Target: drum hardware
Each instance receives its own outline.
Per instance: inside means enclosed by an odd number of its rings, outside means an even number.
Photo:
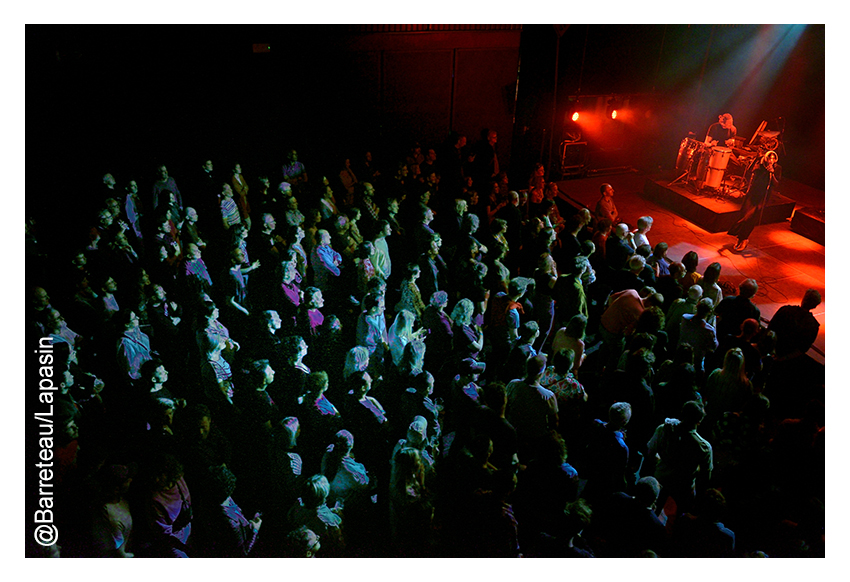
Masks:
[[[667,186],[670,186],[691,175],[693,170],[694,160],[700,160],[706,147],[704,143],[692,138],[687,137],[682,140],[679,149],[675,168],[683,173]]]

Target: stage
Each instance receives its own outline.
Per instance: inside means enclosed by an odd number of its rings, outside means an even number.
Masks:
[[[680,216],[689,220],[711,233],[725,232],[736,222],[744,197],[743,192],[737,191],[726,193],[708,189],[698,190],[693,184],[681,183],[670,184],[669,181],[647,178],[643,188],[644,196],[671,210]],[[761,224],[781,223],[791,218],[795,207],[795,201],[774,192],[765,207]]]

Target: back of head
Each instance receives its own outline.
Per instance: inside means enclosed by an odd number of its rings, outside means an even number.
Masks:
[[[685,272],[685,267],[682,263],[677,261],[672,261],[669,266],[669,271],[674,280],[681,278]]]
[[[741,327],[741,333],[743,338],[748,339],[754,337],[758,333],[760,329],[760,325],[757,320],[752,318],[748,318],[742,322]]]
[[[330,492],[330,485],[327,478],[323,475],[317,474],[310,477],[305,483],[302,490],[301,499],[304,506],[308,508],[316,508],[324,504]]]
[[[808,289],[805,293],[801,305],[805,310],[811,310],[819,306],[822,301],[822,296],[817,290],[813,289]]]
[[[520,328],[519,332],[519,336],[521,341],[526,343],[534,339],[539,332],[539,325],[535,320],[531,320],[523,323]]]
[[[503,382],[489,382],[483,386],[483,395],[484,401],[487,407],[498,412],[506,405],[506,388]]]
[[[546,365],[546,356],[542,354],[541,354],[528,358],[526,365],[526,377],[531,379],[539,377],[545,369]]]
[[[581,340],[584,339],[587,325],[587,317],[582,314],[575,314],[568,322],[565,328],[565,332],[567,336]]]
[[[699,261],[698,254],[694,251],[688,251],[684,256],[681,262],[689,272],[696,271]]]
[[[617,402],[610,406],[608,413],[608,421],[612,428],[622,428],[629,422],[632,413],[630,404],[626,402]]]
[[[679,419],[685,427],[694,428],[704,419],[705,415],[704,409],[700,403],[696,401],[687,401],[682,407]]]
[[[645,265],[645,259],[642,255],[634,254],[628,260],[628,270],[634,274],[639,274],[643,269]]]
[[[696,313],[696,317],[703,319],[707,317],[714,310],[714,305],[712,299],[707,297],[703,297],[697,304]]]
[[[688,292],[688,299],[695,303],[701,299],[703,294],[703,290],[702,286],[696,284],[689,287]]]
[[[574,366],[575,352],[571,349],[562,349],[555,353],[553,359],[555,370],[558,374],[566,374],[570,372]]]
[[[649,476],[640,478],[634,487],[634,496],[640,503],[646,507],[652,507],[656,503],[662,487],[655,477]]]
[[[742,282],[739,287],[739,297],[747,299],[752,298],[756,294],[758,290],[758,284],[754,279],[750,278]]]

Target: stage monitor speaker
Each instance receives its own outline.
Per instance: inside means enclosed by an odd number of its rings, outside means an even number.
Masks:
[[[564,176],[582,174],[586,168],[588,156],[587,142],[564,142],[560,145],[561,161],[561,171]]]
[[[796,209],[792,218],[790,227],[792,231],[822,245],[825,245],[825,211],[821,209],[810,207],[803,207],[805,208]]]

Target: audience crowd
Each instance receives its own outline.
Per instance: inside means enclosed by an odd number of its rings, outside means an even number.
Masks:
[[[759,282],[749,279],[733,288],[714,262],[699,274],[697,253],[669,257],[667,243],[653,240],[651,216],[620,216],[610,184],[602,184],[596,211],[578,207],[537,166],[528,181],[499,165],[496,131],[485,131],[475,144],[454,132],[441,144],[414,147],[385,162],[355,153],[324,173],[290,147],[280,167],[256,176],[249,160],[201,160],[194,175],[172,176],[164,163],[133,176],[103,176],[103,186],[79,202],[89,222],[66,225],[62,247],[43,248],[36,224],[28,223],[28,343],[51,337],[56,383],[56,513],[63,557],[798,557],[824,555],[824,387],[794,373],[819,331],[811,312],[822,300],[814,290],[765,325],[754,301]]]

